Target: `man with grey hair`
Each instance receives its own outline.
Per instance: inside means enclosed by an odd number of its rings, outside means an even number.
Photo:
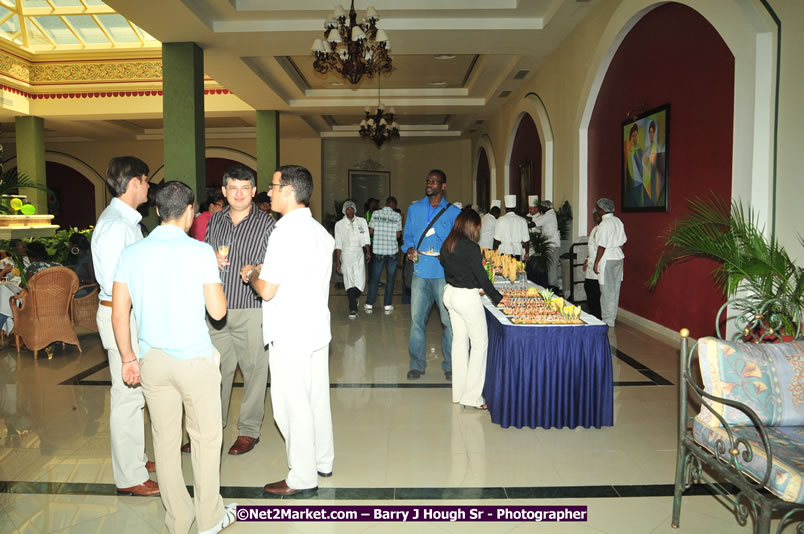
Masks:
[[[623,224],[620,219],[614,216],[614,202],[606,198],[602,198],[597,201],[597,207],[603,215],[596,234],[598,244],[593,266],[594,273],[599,276],[601,311],[602,319],[610,328],[614,327],[617,314],[620,289],[623,275],[624,254],[621,247],[627,242]]]
[[[335,264],[337,272],[343,275],[349,306],[349,319],[357,318],[358,299],[366,285],[366,272],[365,265],[371,260],[371,245],[369,228],[365,219],[356,215],[356,204],[351,200],[346,200],[343,205],[342,210],[344,217],[335,224]]]
[[[263,422],[268,372],[268,355],[262,340],[262,327],[261,298],[240,280],[239,271],[244,264],[261,264],[276,221],[269,215],[259,210],[253,200],[257,191],[255,174],[244,165],[236,165],[225,171],[221,190],[229,205],[211,217],[204,240],[215,250],[229,313],[220,321],[208,321],[211,340],[221,357],[221,399],[222,425],[226,427],[235,370],[239,365],[244,381],[244,386],[238,422],[238,437],[228,452],[234,456],[248,452],[259,442],[261,426]],[[190,453],[190,444],[186,443],[181,450]]]

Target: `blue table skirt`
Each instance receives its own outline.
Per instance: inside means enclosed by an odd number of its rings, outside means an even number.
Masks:
[[[551,428],[600,427],[613,425],[613,385],[611,355],[606,325],[525,327],[502,323],[485,308],[489,336],[488,355],[484,395],[493,422],[505,428],[510,427]]]

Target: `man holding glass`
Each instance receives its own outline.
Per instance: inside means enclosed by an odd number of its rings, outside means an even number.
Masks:
[[[243,454],[251,450],[259,441],[260,431],[264,417],[264,407],[267,388],[268,358],[262,339],[262,327],[261,298],[247,285],[240,280],[239,271],[243,265],[262,263],[275,220],[269,215],[259,210],[253,200],[257,191],[255,177],[252,171],[243,165],[237,165],[224,172],[222,191],[228,203],[226,208],[211,217],[204,240],[215,249],[228,311],[222,322],[207,319],[212,343],[221,355],[221,405],[223,428],[227,422],[235,369],[239,364],[244,380],[243,395],[238,423],[238,437],[228,452],[233,455]],[[191,451],[188,443],[181,448],[185,452]]]

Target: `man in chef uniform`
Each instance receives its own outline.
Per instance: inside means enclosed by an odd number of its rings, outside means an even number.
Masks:
[[[478,243],[481,248],[493,249],[494,245],[494,236],[496,228],[497,219],[500,214],[501,200],[492,200],[490,211],[481,218],[481,231]]]
[[[551,201],[547,200],[543,200],[539,205],[540,216],[533,219],[533,231],[540,231],[548,240],[550,247],[550,254],[548,266],[548,285],[551,287],[558,287],[558,271],[559,261],[560,233],[558,228],[557,217]]]
[[[358,299],[366,285],[366,263],[370,261],[371,255],[370,235],[368,225],[364,218],[356,216],[356,204],[351,200],[346,200],[342,209],[344,217],[335,224],[335,250],[336,258],[335,263],[337,272],[343,275],[349,306],[349,319],[357,318]]]
[[[506,214],[498,219],[496,226],[494,237],[494,248],[498,250],[502,254],[508,254],[516,257],[517,259],[526,261],[528,257],[529,235],[527,222],[525,218],[520,216],[515,213],[515,208],[517,203],[517,199],[515,195],[506,195],[504,198],[506,210]]]

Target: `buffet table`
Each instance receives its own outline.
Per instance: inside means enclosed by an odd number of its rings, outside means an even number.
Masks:
[[[583,313],[581,318],[587,325],[515,325],[484,296],[489,342],[484,396],[493,422],[505,428],[510,427],[551,428],[600,427],[613,425],[613,385],[611,352],[607,336],[607,326],[593,316]],[[496,286],[500,291],[512,285],[502,284]]]

